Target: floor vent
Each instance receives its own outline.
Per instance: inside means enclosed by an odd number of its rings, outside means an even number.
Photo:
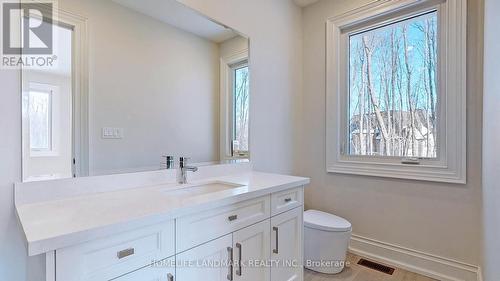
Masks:
[[[391,275],[394,273],[395,269],[381,264],[363,259],[358,260],[358,264],[369,268],[383,273]]]

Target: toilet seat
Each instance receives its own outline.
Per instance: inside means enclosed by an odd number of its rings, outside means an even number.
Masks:
[[[345,219],[335,215],[323,212],[316,210],[308,210],[304,212],[304,223],[305,227],[326,231],[333,232],[344,232],[351,231],[352,227],[351,223]]]

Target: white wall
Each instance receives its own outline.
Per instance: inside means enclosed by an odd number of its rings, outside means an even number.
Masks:
[[[302,87],[301,80],[302,67],[301,34],[301,10],[287,0],[182,0],[187,4],[200,10],[210,16],[250,36],[251,40],[252,93],[251,140],[252,160],[260,170],[279,172],[292,172],[294,157],[294,137],[298,133],[293,122],[297,120],[296,109]],[[21,108],[19,94],[20,77],[18,72],[0,70],[0,80],[2,99],[0,106],[0,151],[2,158],[0,165],[0,280],[19,281],[33,281],[44,280],[43,257],[27,258],[23,237],[18,225],[13,206],[13,182],[21,180]]]
[[[303,9],[304,57],[304,93],[302,99],[302,130],[300,144],[301,156],[295,171],[300,175],[312,177],[312,181],[306,192],[306,204],[308,208],[314,208],[335,213],[352,221],[354,234],[463,262],[478,265],[480,260],[481,218],[481,96],[481,21],[481,1],[469,0],[468,69],[468,185],[447,184],[325,173],[325,22],[328,17],[335,16],[369,2],[371,0],[324,0]]]
[[[0,166],[0,280],[13,280],[40,281],[45,280],[44,258],[40,257],[27,258],[27,248],[24,237],[16,216],[14,206],[14,182],[20,182],[22,179],[22,132],[21,103],[22,99],[21,88],[21,74],[20,70],[10,70],[0,68],[0,95],[1,99],[0,106],[0,153],[1,157]],[[4,19],[0,15],[0,21]]]
[[[82,1],[70,0],[59,0],[59,7],[88,18],[89,29],[90,91],[89,97],[90,105],[89,113],[90,117],[89,168],[91,175],[106,174],[114,172],[160,168],[161,155],[191,156],[193,162],[217,161],[219,157],[219,137],[218,124],[219,52],[217,44],[126,8],[111,1],[93,0]],[[102,127],[124,128],[124,139],[101,139]]]
[[[232,38],[223,42],[219,44],[219,55],[221,58],[227,56],[240,52],[244,50],[248,50],[248,39],[241,36],[237,36],[237,37]]]
[[[485,0],[485,28],[484,81],[484,119],[483,130],[484,134],[483,143],[483,188],[484,236],[484,267],[485,281],[496,281],[500,275],[500,191],[500,91],[500,78],[499,74],[500,56],[499,50],[500,42],[500,34],[497,29],[500,25],[500,19],[497,12],[500,11],[500,1],[496,0]]]
[[[1,134],[0,141],[0,152],[4,160],[0,162],[0,273],[0,278],[7,280],[26,280],[26,249],[23,243],[23,238],[14,213],[13,202],[13,182],[21,180],[21,117],[20,80],[19,72],[11,70],[0,70],[0,83],[2,86],[2,101],[0,104],[0,130]]]

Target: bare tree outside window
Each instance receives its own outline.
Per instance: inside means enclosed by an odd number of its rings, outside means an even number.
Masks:
[[[348,130],[349,154],[358,155],[435,158],[437,154],[437,118],[438,98],[436,78],[437,62],[437,12],[433,11],[425,14],[377,28],[351,35],[349,39],[349,79],[349,126]]]
[[[28,98],[29,129],[30,135],[30,149],[36,151],[47,151],[51,149],[51,114],[52,116],[51,107],[51,93],[35,91],[30,91]]]
[[[235,154],[244,154],[246,155],[249,149],[248,139],[249,123],[249,69],[247,65],[235,68],[234,73],[234,87],[233,91],[234,95],[233,100],[234,109],[233,120],[233,149]]]

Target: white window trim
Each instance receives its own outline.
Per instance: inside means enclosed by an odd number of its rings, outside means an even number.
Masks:
[[[250,157],[250,150],[246,156],[232,156],[231,150],[232,140],[232,96],[231,98],[232,90],[232,66],[247,60],[249,65],[249,53],[247,48],[238,52],[221,58],[220,61],[220,160],[226,160],[239,159],[243,158],[246,159]]]
[[[326,39],[327,44],[326,111],[326,162],[327,172],[385,177],[466,184],[466,12],[467,4],[466,0],[377,0],[357,9],[348,12],[328,19]],[[387,157],[351,156],[342,154],[346,135],[344,126],[347,122],[346,95],[340,93],[347,93],[348,73],[347,58],[346,54],[348,46],[345,30],[361,25],[366,26],[369,22],[378,24],[388,20],[392,21],[432,7],[438,11],[440,37],[438,42],[439,47],[438,78],[441,101],[440,108],[440,131],[443,136],[439,138],[442,142],[438,144],[438,156],[437,160],[422,159],[418,165],[412,164],[402,164],[401,160]]]

